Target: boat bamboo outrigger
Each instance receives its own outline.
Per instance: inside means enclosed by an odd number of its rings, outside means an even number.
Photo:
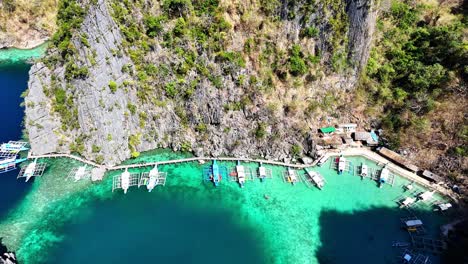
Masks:
[[[129,174],[128,169],[124,169],[126,170],[121,174],[121,187],[123,190],[125,195],[127,193],[128,189],[130,186],[130,172]]]
[[[222,179],[222,177],[219,171],[219,167],[216,160],[213,160],[212,167],[212,176],[211,174],[210,178],[213,183],[215,187],[217,187]]]
[[[42,176],[45,170],[46,166],[46,164],[44,163],[38,163],[36,158],[34,161],[29,164],[25,167],[22,168],[19,173],[17,178],[26,178],[26,182],[33,177],[38,177]]]
[[[418,200],[425,201],[427,201],[432,198],[432,197],[435,192],[436,191],[428,191],[421,193],[417,196]]]
[[[155,167],[148,172],[146,172],[142,173],[140,178],[139,180],[138,187],[142,186],[146,186],[147,190],[150,192],[158,185],[165,185],[167,172],[160,172],[157,167],[157,165],[155,165]]]
[[[219,184],[223,178],[224,177],[228,177],[227,175],[227,171],[226,167],[219,165],[215,159],[211,162],[213,163],[208,166],[204,167],[203,172],[203,180],[206,182],[212,182],[215,187],[219,186]]]
[[[328,156],[326,155],[325,155],[321,157],[320,158],[317,164],[319,167],[321,166],[328,160]]]
[[[272,177],[272,173],[271,169],[267,168],[261,163],[258,169],[258,179],[259,177],[262,182],[266,179]]]
[[[9,141],[8,143],[4,143],[0,145],[0,151],[5,152],[19,153],[19,152],[28,150],[29,148],[26,147],[27,143],[28,142],[14,141]]]
[[[27,160],[26,158],[19,158],[19,152],[25,150],[29,149],[25,147],[27,143],[26,142],[22,142],[10,141],[11,142],[1,144],[0,147],[0,173],[3,173],[16,169],[16,165]]]
[[[243,188],[246,180],[245,170],[244,166],[240,165],[240,161],[237,161],[236,169],[238,182],[241,188]]]
[[[413,183],[413,182],[410,183],[404,186],[404,190],[407,191],[409,191],[413,189],[414,188]]]
[[[312,181],[317,188],[321,190],[324,186],[325,184],[325,180],[321,174],[317,172],[313,171],[306,170],[306,172],[310,179],[310,181]]]
[[[148,191],[151,192],[157,184],[159,179],[159,172],[157,166],[157,164],[149,173],[149,177],[148,182],[146,186]]]
[[[298,183],[298,178],[296,174],[296,171],[293,169],[288,167],[287,169],[286,176],[286,181],[294,185],[297,181]]]
[[[368,166],[366,164],[362,163],[361,166],[360,175],[362,178],[367,177],[368,177]]]
[[[342,174],[346,169],[346,158],[341,155],[338,159],[338,174]]]
[[[88,179],[92,178],[91,168],[90,168],[85,165],[75,168],[74,168],[69,172],[68,177],[68,178],[72,179],[76,182],[82,179]]]
[[[447,210],[451,208],[452,208],[452,204],[450,203],[440,203],[436,205],[437,209],[434,210],[436,211],[440,211],[442,212]]]
[[[382,169],[380,173],[379,182],[379,188],[382,188],[384,183],[385,184],[388,180],[389,174],[389,170],[386,167],[382,168]]]
[[[416,198],[412,197],[406,197],[406,198],[402,200],[399,202],[400,206],[400,208],[409,207],[416,202]]]

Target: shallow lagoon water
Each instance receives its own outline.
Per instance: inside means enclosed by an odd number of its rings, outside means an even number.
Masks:
[[[125,263],[129,261],[167,263],[181,262],[188,263],[213,263],[223,257],[225,262],[272,263],[393,263],[398,252],[390,246],[395,241],[409,241],[409,236],[401,227],[399,218],[409,216],[408,212],[398,209],[394,200],[403,194],[402,185],[409,183],[404,178],[397,178],[395,185],[378,188],[376,182],[351,175],[339,175],[329,168],[329,163],[316,169],[326,176],[327,184],[323,191],[306,187],[302,182],[294,186],[283,182],[280,176],[285,168],[273,167],[274,178],[262,183],[258,180],[250,182],[241,190],[236,182],[223,181],[218,189],[207,183],[203,183],[201,177],[202,166],[197,163],[161,166],[159,170],[168,172],[168,179],[165,187],[158,186],[151,194],[143,188],[132,187],[125,196],[121,191],[111,192],[112,177],[120,172],[111,172],[102,183],[94,184],[83,181],[78,184],[64,177],[64,171],[79,164],[63,159],[51,160],[48,174],[35,182],[34,189],[17,214],[4,223],[16,223],[22,220],[22,234],[12,232],[10,236],[24,237],[17,241],[6,241],[16,245],[26,263],[80,263],[90,258],[99,263]],[[443,218],[433,212],[429,206],[421,206],[415,212],[435,235]],[[175,153],[157,151],[152,153],[154,159],[172,157]],[[358,157],[352,157],[354,164],[365,162],[372,166],[377,165]],[[0,237],[4,230],[4,225],[0,225]],[[223,163],[230,167],[234,163]],[[35,230],[31,234],[25,230]],[[248,164],[253,168],[258,165]]]

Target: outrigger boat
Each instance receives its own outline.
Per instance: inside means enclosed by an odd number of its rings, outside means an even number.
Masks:
[[[389,170],[385,167],[383,167],[380,173],[379,182],[379,188],[382,188],[384,183],[386,183],[388,179],[389,175]]]
[[[325,181],[323,177],[318,172],[306,170],[306,172],[309,176],[312,182],[315,184],[318,189],[322,190],[325,184]]]
[[[213,160],[212,169],[212,174],[210,175],[210,179],[213,183],[215,187],[217,187],[222,178],[221,176],[219,167],[216,160]]]
[[[297,178],[297,177],[294,170],[290,168],[288,168],[287,171],[288,174],[287,177],[288,182],[292,183],[293,185],[298,181]]]
[[[243,188],[245,183],[246,178],[245,175],[245,171],[244,166],[240,165],[240,161],[237,161],[236,169],[238,182],[241,188]]]
[[[18,152],[27,150],[30,149],[26,147],[27,143],[26,142],[12,141],[7,142],[9,143],[4,143],[0,145],[0,151],[3,152],[9,152],[18,153]]]
[[[266,169],[261,162],[258,171],[259,169],[259,175],[260,181],[264,181],[266,179],[267,175]]]
[[[23,177],[26,177],[26,182],[29,181],[30,178],[34,176],[34,171],[35,173],[37,163],[37,159],[34,160],[34,161],[27,165],[27,166],[24,172]]]
[[[147,184],[147,188],[150,193],[154,188],[158,182],[159,172],[157,166],[154,167],[154,168],[150,170],[149,175],[149,179]]]
[[[319,167],[321,166],[327,161],[328,157],[329,156],[325,155],[323,156],[319,159],[319,160],[317,164]]]
[[[404,186],[405,191],[408,191],[413,189],[413,183],[411,183]]]
[[[436,191],[427,191],[418,195],[418,200],[425,201],[429,200],[431,197],[432,199],[432,197],[435,192]]]
[[[16,169],[16,165],[27,160],[26,158],[18,158],[16,154],[11,154],[9,157],[8,155],[3,157],[0,156],[0,173],[3,173]]]
[[[346,158],[341,155],[342,156],[338,157],[338,174],[342,174],[345,171],[346,167]]]
[[[400,208],[408,207],[412,205],[412,204],[416,202],[416,198],[412,197],[406,197],[405,199],[400,202]]]
[[[362,163],[361,166],[360,176],[363,177],[367,177],[368,175],[368,166],[366,164]]]
[[[128,169],[126,169],[121,175],[121,188],[123,189],[124,193],[125,194],[126,194],[128,189],[130,185],[130,172],[129,174]]]
[[[79,181],[81,179],[85,176],[86,170],[86,165],[84,166],[79,167],[75,174],[74,178],[75,182]]]
[[[8,143],[4,143],[0,145],[0,173],[3,173],[16,169],[16,164],[18,164],[22,162],[28,160],[25,158],[18,158],[18,153],[21,151],[29,149],[25,147],[28,144],[25,142],[9,141]]]

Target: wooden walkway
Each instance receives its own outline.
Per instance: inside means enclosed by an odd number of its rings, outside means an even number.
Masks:
[[[30,152],[28,154],[28,159],[43,158],[70,158],[101,169],[108,171],[120,170],[153,166],[162,165],[166,165],[210,160],[227,161],[237,162],[235,161],[259,163],[302,169],[313,167],[317,164],[318,159],[313,163],[308,165],[304,164],[294,164],[277,161],[257,159],[247,158],[221,157],[214,158],[212,157],[197,157],[172,160],[160,161],[145,163],[140,163],[124,165],[112,166],[100,165],[92,161],[70,154],[56,154],[34,155]],[[349,149],[335,151],[331,150],[326,151],[321,157],[327,159],[331,157],[340,155],[349,156],[362,156],[368,159],[381,164],[386,164],[388,169],[399,175],[423,186],[428,189],[437,191],[441,194],[449,197],[456,202],[458,201],[457,197],[449,190],[435,184],[432,184],[428,181],[405,169],[395,164],[371,150],[364,148],[347,148]]]

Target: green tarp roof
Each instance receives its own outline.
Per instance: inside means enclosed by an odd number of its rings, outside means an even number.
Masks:
[[[331,127],[333,126],[329,127],[320,128],[320,131],[323,133],[330,133],[335,132],[336,128],[335,130],[335,127]]]

